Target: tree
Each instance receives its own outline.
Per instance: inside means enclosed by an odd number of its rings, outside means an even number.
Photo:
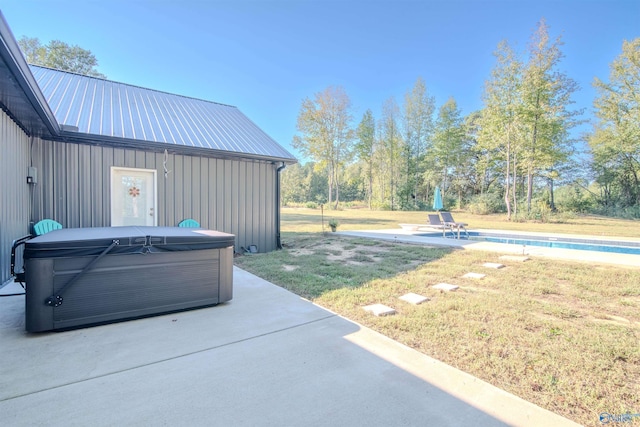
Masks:
[[[375,120],[370,109],[368,109],[364,114],[362,119],[357,129],[357,141],[354,147],[354,152],[360,160],[366,164],[366,176],[367,188],[366,192],[369,210],[372,208],[373,180],[373,167],[375,144]]]
[[[440,107],[436,122],[433,145],[432,149],[436,168],[439,173],[442,192],[446,192],[450,184],[450,175],[456,176],[458,170],[457,166],[462,164],[463,152],[463,145],[465,138],[463,123],[463,119],[454,98],[450,98],[447,102]]]
[[[18,43],[28,63],[80,74],[105,79],[105,75],[97,71],[98,62],[95,56],[88,50],[82,48],[77,45],[70,45],[64,42],[57,40],[52,40],[46,45],[42,45],[38,38],[31,38],[23,36]]]
[[[423,188],[420,178],[424,176],[425,163],[424,165],[423,158],[429,147],[431,137],[433,133],[433,116],[435,109],[435,98],[429,95],[423,78],[418,78],[411,91],[405,94],[403,125],[404,125],[404,132],[406,167],[405,188],[403,192],[406,196],[404,204],[408,205],[408,197],[410,193],[416,199],[422,194],[422,199],[426,202],[428,195],[428,189]]]
[[[517,167],[517,157],[519,152],[522,130],[521,120],[519,114],[521,106],[522,65],[506,40],[499,44],[495,54],[497,63],[492,72],[492,78],[486,83],[483,97],[484,105],[480,122],[481,129],[478,138],[480,148],[485,150],[494,161],[502,163],[504,176],[504,200],[507,210],[507,218],[511,220],[511,216],[516,207],[516,197],[515,190]]]
[[[482,116],[480,111],[474,111],[465,117],[464,122],[464,141],[463,145],[466,156],[465,162],[459,165],[463,175],[467,188],[467,195],[472,196],[484,193],[495,181],[496,174],[494,169],[490,169],[490,159],[487,158],[487,151],[480,147],[478,143],[479,135],[481,128],[481,118]]]
[[[351,109],[351,101],[342,87],[329,87],[322,92],[316,93],[313,101],[307,98],[303,102],[297,120],[297,129],[303,136],[296,135],[293,139],[293,147],[300,150],[304,156],[313,159],[320,170],[326,170],[328,178],[328,203],[332,205],[334,189],[335,190],[335,209],[339,204],[340,180],[345,164],[350,161],[352,156],[353,132],[350,126],[352,120]]]
[[[281,188],[282,202],[285,206],[291,203],[301,203],[307,201],[306,198],[308,190],[305,185],[305,175],[302,167],[299,163],[295,163],[284,170],[281,174]]]
[[[342,184],[341,197],[343,201],[347,202],[362,201],[366,195],[367,192],[366,173],[363,172],[363,168],[367,166],[361,162],[352,163],[346,167]]]
[[[563,56],[560,50],[562,43],[560,37],[551,42],[546,23],[543,18],[538,24],[537,31],[533,34],[529,49],[529,59],[523,74],[521,115],[523,124],[526,128],[526,136],[524,140],[523,160],[527,176],[527,213],[531,210],[534,177],[544,172],[547,177],[555,176],[562,163],[566,161],[571,153],[571,144],[567,137],[567,130],[579,123],[573,118],[581,113],[581,111],[572,111],[567,108],[572,103],[571,96],[578,88],[577,83],[556,69]]]
[[[398,124],[399,114],[399,108],[394,98],[392,97],[385,101],[383,108],[382,118],[380,122],[380,148],[382,156],[380,160],[384,160],[383,171],[380,178],[384,181],[381,185],[389,184],[389,200],[391,210],[395,210],[398,185],[402,168],[400,164],[402,160],[403,142]],[[387,193],[383,191],[383,197]]]
[[[623,41],[622,52],[610,66],[609,83],[596,78],[594,84],[599,94],[594,103],[597,120],[594,131],[589,138],[589,145],[593,153],[596,178],[601,187],[605,206],[613,203],[615,198],[621,206],[640,206],[640,37],[630,41]]]
[[[326,172],[327,170],[318,172],[318,169],[313,162],[308,162],[302,167],[305,174],[304,183],[305,192],[304,201],[310,201],[322,204],[326,203],[327,199],[326,193],[326,189],[328,185],[328,178]]]

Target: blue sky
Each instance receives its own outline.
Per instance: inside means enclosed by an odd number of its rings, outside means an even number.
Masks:
[[[423,77],[439,108],[450,96],[455,98],[464,115],[481,108],[483,86],[495,64],[493,54],[500,40],[507,40],[516,50],[524,52],[539,20],[545,17],[552,37],[562,36],[564,56],[559,69],[578,82],[582,90],[574,96],[575,108],[585,108],[589,119],[595,92],[591,85],[595,76],[608,80],[609,64],[620,54],[623,41],[640,37],[640,0],[421,0],[224,0],[149,0],[3,0],[0,9],[17,39],[24,35],[38,38],[44,43],[57,39],[91,50],[99,60],[99,71],[116,81],[236,106],[272,137],[295,155],[299,155],[291,146],[301,102],[329,86],[342,86],[352,101],[355,125],[369,107],[379,117],[384,102],[393,96],[399,105],[418,77]]]

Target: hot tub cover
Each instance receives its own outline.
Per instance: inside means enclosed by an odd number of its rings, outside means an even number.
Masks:
[[[136,226],[123,226],[119,227],[69,228],[53,231],[36,237],[26,242],[23,259],[69,257],[99,255],[115,242],[116,244],[108,253],[115,254],[140,253],[224,248],[234,245],[235,235],[199,228]]]

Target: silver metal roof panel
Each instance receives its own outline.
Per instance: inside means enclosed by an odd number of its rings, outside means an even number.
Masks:
[[[33,75],[60,125],[77,127],[79,133],[132,140],[172,144],[179,146],[230,152],[236,154],[295,161],[294,157],[235,107],[92,77],[31,65]]]

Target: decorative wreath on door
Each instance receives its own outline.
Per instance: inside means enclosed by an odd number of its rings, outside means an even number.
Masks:
[[[129,188],[128,193],[130,196],[135,198],[136,197],[140,195],[140,189],[134,186]]]

